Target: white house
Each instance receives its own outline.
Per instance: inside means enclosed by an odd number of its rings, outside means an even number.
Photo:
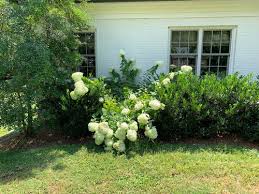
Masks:
[[[120,49],[124,49],[128,57],[132,57],[136,59],[137,65],[143,72],[154,64],[155,61],[162,61],[165,63],[160,71],[169,72],[171,63],[177,66],[186,65],[190,65],[194,67],[198,75],[208,72],[214,72],[219,74],[224,73],[230,74],[236,72],[243,74],[252,73],[256,75],[259,74],[259,0],[185,0],[163,1],[144,1],[138,0],[134,1],[102,0],[95,0],[91,6],[90,13],[93,19],[93,30],[84,34],[87,36],[82,38],[89,46],[82,47],[81,52],[87,60],[82,67],[82,71],[88,72],[95,71],[97,76],[106,76],[111,68],[118,68],[120,63],[118,53]]]

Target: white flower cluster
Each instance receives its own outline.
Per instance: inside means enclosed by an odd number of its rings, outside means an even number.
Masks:
[[[119,118],[125,122],[118,122],[114,127],[114,120],[109,125],[109,120],[106,122],[92,122],[88,124],[89,131],[94,133],[94,138],[97,145],[105,145],[105,150],[110,151],[114,149],[118,152],[125,152],[126,148],[125,142],[127,141],[134,142],[138,140],[138,133],[142,128],[144,131],[144,135],[152,140],[157,139],[158,135],[156,127],[152,126],[151,116],[150,116],[149,112],[151,113],[155,111],[162,110],[164,109],[165,105],[156,99],[140,100],[136,95],[132,93],[128,97],[125,104],[130,103],[128,107],[121,107],[121,111],[116,113],[120,115],[115,116]],[[109,126],[113,126],[112,128]]]
[[[154,110],[160,110],[158,109],[164,110],[165,106],[164,104],[159,101],[155,99],[156,100],[152,100],[149,102],[149,106]]]
[[[74,85],[75,87],[74,91],[72,91],[71,90],[70,95],[73,100],[76,100],[83,96],[87,93],[88,93],[89,89],[88,88],[82,80],[83,76],[83,73],[79,72],[75,72],[77,73],[73,73],[72,76],[71,76],[75,83]]]
[[[181,71],[184,73],[191,73],[193,69],[191,66],[184,65],[182,66],[181,67]]]
[[[167,87],[175,77],[178,74],[186,73],[190,73],[194,70],[193,69],[191,66],[183,65],[185,66],[181,66],[181,71],[175,72],[170,72],[161,82],[157,81],[154,82],[155,85],[160,87],[163,86]]]

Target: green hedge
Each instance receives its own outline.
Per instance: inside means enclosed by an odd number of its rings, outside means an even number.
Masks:
[[[165,110],[160,113],[155,122],[159,130],[159,139],[168,140],[190,137],[214,137],[219,135],[232,134],[236,134],[254,140],[259,140],[259,127],[258,123],[259,119],[259,83],[253,80],[252,76],[248,76],[230,75],[219,80],[215,75],[206,75],[205,77],[201,78],[192,74],[177,74],[167,86],[162,86],[159,84],[154,84],[152,89],[156,94],[157,98],[166,105]],[[166,78],[162,77],[160,83]]]

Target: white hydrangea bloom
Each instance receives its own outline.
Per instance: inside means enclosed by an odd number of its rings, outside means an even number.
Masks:
[[[125,140],[126,138],[126,130],[122,129],[123,128],[118,128],[115,133],[115,137],[119,139],[120,140]]]
[[[150,138],[151,139],[156,139],[158,136],[157,129],[154,127],[153,126],[150,130],[150,128],[145,130],[145,133],[144,133],[146,137]]]
[[[94,136],[95,140],[95,144],[97,145],[101,145],[104,141],[105,136],[102,134],[98,132],[96,132]]]
[[[175,76],[175,74],[176,73],[172,72],[168,74],[170,80],[173,80]]]
[[[161,103],[161,110],[164,110],[165,108],[165,104]]]
[[[141,125],[144,125],[148,124],[150,117],[147,113],[143,113],[139,115],[137,119],[138,121]]]
[[[137,140],[137,132],[134,130],[129,130],[127,131],[127,135],[126,135],[128,140],[134,142]]]
[[[122,112],[121,110],[121,114],[126,115],[128,115],[130,113],[130,109],[126,108],[123,108]]]
[[[72,92],[71,90],[70,95],[70,96],[72,100],[77,100],[78,98],[78,97],[73,90]]]
[[[108,147],[112,147],[114,142],[113,141],[112,139],[105,139],[105,145]]]
[[[120,124],[120,128],[126,131],[128,130],[129,126],[126,122],[124,122]]]
[[[74,81],[75,82],[76,82],[80,81],[83,77],[83,73],[81,72],[76,72],[71,75],[73,76],[71,76]]]
[[[98,131],[99,127],[99,124],[95,122],[91,122],[88,124],[88,128],[90,132],[94,132]]]
[[[119,152],[125,152],[126,148],[124,141],[118,140],[120,141],[118,141],[113,144],[113,148]]]
[[[170,84],[171,80],[169,78],[165,78],[162,82],[163,85],[166,86],[169,84]]]
[[[152,100],[149,102],[149,106],[154,110],[158,110],[163,107],[162,106],[162,105],[160,101],[156,100]]]
[[[138,131],[138,123],[135,121],[133,121],[129,126],[130,130],[133,130]]]
[[[98,133],[99,132],[103,134],[106,135],[110,129],[108,123],[106,122],[101,122],[99,125]]]
[[[112,138],[114,133],[112,129],[108,129],[106,134],[106,138]]]
[[[144,106],[144,104],[140,101],[136,103],[134,107],[135,110],[137,111],[141,110]]]
[[[192,72],[193,68],[190,66],[185,65],[181,66],[181,71],[185,73],[189,73]]]
[[[99,100],[100,103],[103,103],[104,102],[104,98],[102,97],[100,97]]]
[[[132,100],[137,100],[137,98],[135,94],[130,94],[129,99]]]
[[[126,52],[122,49],[121,48],[119,53],[121,57],[126,55]]]
[[[89,90],[85,85],[83,81],[78,81],[75,83],[75,87],[74,91],[76,95],[80,96],[84,96]]]

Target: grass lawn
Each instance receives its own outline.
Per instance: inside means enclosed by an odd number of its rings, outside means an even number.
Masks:
[[[223,145],[184,145],[179,144],[175,145],[169,144],[145,145],[140,147],[136,145],[129,154],[117,156],[105,152],[91,144],[85,145],[56,145],[48,147],[26,150],[4,152],[0,152],[0,193],[8,194],[19,193],[105,193],[187,193],[259,193],[259,150]]]

